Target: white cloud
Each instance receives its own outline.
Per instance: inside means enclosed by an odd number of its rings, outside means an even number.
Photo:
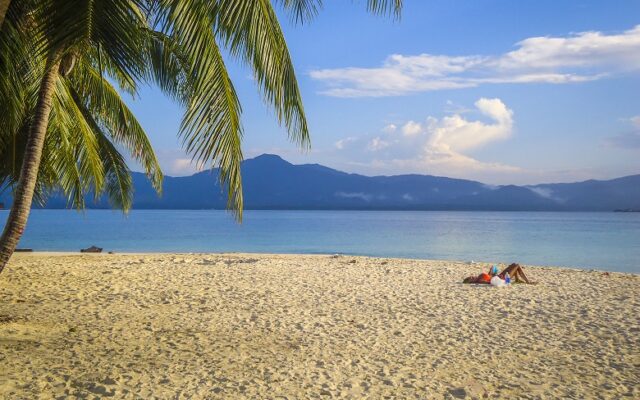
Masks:
[[[206,169],[204,165],[198,165],[189,158],[177,158],[172,160],[167,171],[171,175],[181,176],[193,174],[202,171]]]
[[[527,188],[534,193],[540,196],[541,197],[548,199],[553,200],[559,203],[563,203],[567,200],[556,196],[553,190],[549,188],[544,187],[540,187],[528,186]]]
[[[367,146],[368,151],[378,151],[383,149],[389,146],[391,144],[390,143],[384,140],[379,137],[376,137],[371,140]]]
[[[498,56],[455,56],[424,54],[412,56],[390,55],[380,68],[348,68],[312,70],[310,74],[312,78],[323,81],[330,86],[321,93],[339,97],[372,97],[402,95],[416,92],[473,87],[483,84],[508,83],[531,83],[540,82],[554,84],[575,83],[601,79],[610,75],[640,72],[640,24],[632,29],[616,34],[607,34],[600,32],[583,32],[569,37],[533,37],[517,42],[516,49]]]
[[[416,172],[440,175],[469,177],[475,172],[489,172],[501,174],[519,172],[520,168],[495,162],[483,162],[472,157],[469,152],[498,141],[507,139],[512,136],[514,126],[513,113],[500,99],[481,98],[474,103],[475,113],[484,116],[488,121],[470,119],[459,114],[454,114],[440,118],[428,117],[424,123],[409,121],[402,125],[402,137],[389,132],[386,137],[361,137],[354,141],[352,156],[364,158],[369,158],[368,165],[377,169],[389,169],[412,170]],[[375,154],[375,159],[371,160],[371,153],[384,148],[385,152]]]
[[[513,112],[499,99],[490,99],[482,98],[475,102],[476,108],[484,115],[495,121],[495,123],[487,124],[481,121],[470,121],[458,114],[445,117],[439,120],[430,117],[428,129],[430,134],[429,147],[442,152],[472,150],[492,141],[508,138],[511,134],[513,125]]]
[[[482,114],[491,119],[491,123],[469,120],[458,114],[451,115],[438,120],[432,117],[428,118],[427,134],[429,138],[424,147],[424,152],[419,162],[429,169],[440,172],[465,171],[473,170],[478,171],[491,171],[512,172],[519,171],[519,168],[494,162],[481,162],[464,153],[482,147],[490,143],[509,138],[513,131],[513,112],[499,99],[490,99],[482,98],[475,102],[476,109]]]
[[[638,51],[640,47],[640,24],[633,28],[620,34],[607,35],[602,33],[593,31],[580,33],[574,36],[564,38],[552,37],[535,37],[526,39],[518,43],[518,49],[507,53],[496,62],[500,68],[513,70],[526,69],[553,70],[571,67],[584,68],[590,68],[601,66],[625,70],[636,70],[640,68],[640,55]]]
[[[158,159],[163,173],[169,176],[188,176],[212,167],[210,164],[201,164],[199,165],[190,158],[190,156],[180,149],[159,149],[156,153]],[[133,170],[140,171],[145,170],[134,160],[130,160],[129,164]]]
[[[397,130],[397,126],[394,124],[388,124],[383,128],[383,132],[388,133],[392,133],[396,131]]]
[[[190,159],[186,159],[182,158],[184,159],[175,159],[171,165],[172,170],[175,171],[182,171],[191,170],[193,169],[192,162]]]
[[[518,171],[519,168],[493,162],[483,162],[475,159],[465,153],[493,142],[506,139],[511,136],[513,128],[513,112],[499,99],[490,99],[482,98],[475,102],[476,109],[482,114],[491,119],[491,123],[469,120],[458,114],[447,116],[439,120],[433,117],[429,117],[427,131],[429,138],[424,148],[424,153],[419,160],[426,168],[440,172],[455,171],[461,172],[466,170],[512,172]]]
[[[336,198],[337,197],[346,198],[351,198],[360,199],[366,202],[370,202],[373,198],[373,195],[360,192],[339,192],[335,193]]]
[[[342,150],[346,148],[349,144],[354,142],[357,139],[354,137],[348,137],[337,141],[334,145],[338,150]]]
[[[406,136],[414,136],[422,132],[422,128],[421,124],[414,121],[409,121],[403,125],[402,128],[402,133]]]

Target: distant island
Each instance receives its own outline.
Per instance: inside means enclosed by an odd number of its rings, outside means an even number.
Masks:
[[[573,183],[545,184],[521,186],[513,185],[494,186],[475,181],[426,175],[369,176],[347,173],[316,164],[294,165],[275,155],[264,154],[244,161],[242,169],[246,209],[353,210],[416,210],[523,211],[640,211],[640,174],[605,181],[591,180]],[[217,182],[217,170],[213,169],[183,177],[165,177],[162,196],[158,197],[144,174],[133,172],[133,179],[135,188],[134,209],[225,209],[226,199]],[[60,196],[51,196],[44,208],[53,209],[67,208],[67,200]],[[89,208],[110,208],[106,196],[96,201],[89,195],[86,202]],[[8,207],[11,203],[10,194],[5,192],[0,197],[0,202]]]

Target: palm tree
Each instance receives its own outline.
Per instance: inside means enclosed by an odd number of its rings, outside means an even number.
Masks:
[[[141,163],[156,190],[161,190],[162,174],[154,152],[145,133],[114,87],[93,67],[88,53],[76,59],[73,70],[65,70],[66,79],[60,80],[56,86],[52,100],[52,107],[34,194],[36,199],[43,203],[52,191],[60,190],[67,196],[69,204],[80,209],[84,207],[84,194],[92,190],[97,197],[105,191],[113,206],[128,210],[132,202],[132,181],[125,159],[118,149],[123,147]],[[23,74],[17,81],[21,87],[17,104],[23,107],[0,115],[0,188],[15,187],[19,178],[19,173],[23,160],[28,130],[33,116],[32,98],[36,97],[39,82],[33,80],[36,74]],[[31,67],[20,72],[42,69],[43,65],[39,65],[30,57]],[[9,110],[12,103],[0,100],[0,108]],[[15,115],[19,118],[7,118]]]
[[[14,186],[14,201],[0,243],[0,272],[15,248],[26,223],[34,193],[43,196],[54,187],[63,190],[77,207],[83,207],[84,193],[92,188],[97,194],[106,190],[113,204],[124,209],[130,208],[132,188],[131,179],[125,160],[115,146],[124,147],[140,161],[158,191],[161,187],[162,176],[153,150],[144,132],[113,87],[102,75],[103,71],[123,89],[133,89],[136,77],[139,81],[150,57],[143,50],[151,50],[152,40],[148,29],[140,30],[138,48],[129,45],[129,50],[142,51],[128,64],[118,63],[111,54],[100,46],[91,46],[92,29],[81,33],[79,37],[64,37],[40,22],[51,16],[53,22],[60,17],[54,6],[61,6],[54,1],[48,2],[47,7],[26,1],[22,3],[14,2],[9,10],[9,17],[3,26],[0,44],[0,69],[3,73],[0,88],[5,95],[0,102],[3,110],[0,152],[4,152],[0,173],[0,182]],[[145,28],[140,17],[132,16],[125,21],[132,28]],[[97,10],[84,8],[90,15]]]
[[[96,106],[104,97],[104,90],[94,92],[89,77],[103,81],[103,73],[124,91],[135,92],[139,83],[153,81],[164,91],[183,105],[185,112],[179,133],[186,151],[199,163],[210,163],[219,168],[221,185],[228,190],[228,206],[241,219],[242,199],[240,167],[242,128],[240,120],[241,108],[222,56],[220,46],[251,68],[265,102],[273,107],[278,121],[286,127],[291,140],[304,147],[309,145],[309,132],[293,65],[273,6],[269,0],[244,1],[224,0],[23,0],[10,3],[0,34],[0,96],[7,98],[9,117],[16,125],[27,120],[19,117],[21,86],[11,79],[21,75],[15,68],[25,55],[23,48],[30,48],[29,56],[43,59],[41,71],[32,67],[21,73],[37,75],[38,83],[24,136],[21,168],[15,183],[14,200],[0,242],[0,272],[8,262],[24,230],[36,189],[43,153],[56,159],[57,148],[45,153],[46,137],[58,129],[58,137],[65,138],[72,132],[59,128],[65,126],[51,118],[52,110],[62,114],[75,115],[88,123],[79,132],[96,134],[102,126],[100,121],[92,121],[93,114],[118,114],[112,107],[118,102],[111,97],[112,103]],[[322,4],[322,0],[274,0],[302,23],[314,16]],[[402,0],[367,0],[368,10],[379,13],[399,12]],[[95,190],[102,188],[99,170],[91,173]],[[149,159],[148,149],[134,148],[134,154],[144,159]],[[75,191],[78,200],[87,187],[80,185]],[[66,93],[67,99],[54,108],[55,100]],[[99,159],[95,157],[87,166],[100,166]],[[128,136],[119,129],[115,130],[123,138]],[[130,122],[134,120],[132,115],[123,120]],[[78,150],[86,151],[84,143]],[[75,105],[73,112],[66,108]]]

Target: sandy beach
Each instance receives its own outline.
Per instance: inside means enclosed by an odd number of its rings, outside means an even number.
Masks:
[[[230,398],[283,399],[320,398],[640,398],[640,275],[526,266],[526,271],[539,285],[516,285],[506,288],[460,284],[463,277],[480,272],[481,264],[321,255],[189,254],[100,255],[17,254],[0,278],[0,399],[70,398],[152,398],[167,399]]]

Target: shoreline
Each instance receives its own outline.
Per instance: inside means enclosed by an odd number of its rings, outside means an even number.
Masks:
[[[639,275],[575,269],[524,266],[529,277],[540,284],[494,288],[487,285],[462,285],[462,277],[479,273],[482,263],[471,265],[461,262],[322,255],[280,255],[233,253],[199,254],[67,254],[17,253],[0,279],[0,398],[66,397],[169,398],[304,398],[322,396],[351,398],[395,396],[401,398],[512,398],[526,396],[537,398],[640,398],[640,381],[636,368],[640,361],[640,320],[640,284]]]
[[[161,211],[155,215],[133,214],[127,218],[114,218],[108,213],[68,214],[51,211],[34,215],[20,245],[37,250],[60,250],[76,252],[93,244],[108,250],[138,253],[159,252],[257,252],[330,254],[337,253],[362,256],[426,259],[472,260],[554,266],[592,268],[603,270],[640,273],[638,242],[636,238],[640,229],[640,220],[605,215],[565,213],[542,216],[525,213],[469,213],[461,214],[439,213],[414,214],[410,213],[371,213],[366,215],[308,212],[299,213],[269,212],[246,216],[245,223],[239,225],[229,216],[222,213],[195,211],[188,214]]]
[[[238,251],[240,252],[177,252],[173,251],[163,252],[154,251],[146,252],[124,252],[120,251],[109,254],[108,250],[101,253],[82,253],[79,251],[42,251],[35,250],[28,252],[19,252],[20,256],[121,256],[164,256],[173,255],[196,256],[220,256],[229,255],[252,256],[267,256],[316,257],[333,257],[337,256],[342,257],[365,258],[378,260],[397,261],[442,262],[467,265],[471,267],[475,266],[479,268],[483,266],[487,267],[495,264],[499,266],[499,270],[505,267],[510,263],[489,261],[468,261],[452,259],[431,259],[400,257],[382,257],[358,254],[338,253],[271,253]],[[596,267],[564,266],[531,264],[519,263],[524,267],[538,269],[550,269],[571,270],[587,272],[597,272],[626,275],[640,276],[640,272],[620,271],[612,270]]]

